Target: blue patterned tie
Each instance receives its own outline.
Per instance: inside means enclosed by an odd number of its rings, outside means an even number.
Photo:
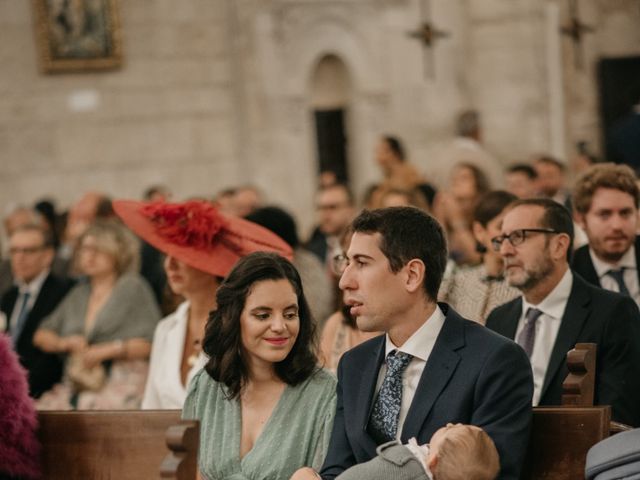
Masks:
[[[393,350],[387,355],[386,362],[387,368],[386,373],[376,400],[372,410],[371,417],[369,421],[369,433],[379,445],[396,438],[400,410],[402,398],[402,375],[412,358],[411,355]]]

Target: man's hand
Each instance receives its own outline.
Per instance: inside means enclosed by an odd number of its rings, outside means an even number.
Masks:
[[[62,337],[59,342],[59,346],[58,350],[62,352],[77,353],[84,351],[87,347],[87,341],[85,337],[81,335],[70,335],[72,336]]]

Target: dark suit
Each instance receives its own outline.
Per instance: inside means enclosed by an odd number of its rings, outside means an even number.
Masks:
[[[462,318],[446,304],[439,304],[447,317],[425,367],[403,427],[401,439],[404,443],[415,436],[420,444],[427,443],[435,431],[449,422],[471,424],[482,427],[491,436],[501,456],[502,468],[500,479],[517,479],[528,443],[533,385],[531,369],[524,351],[514,343],[497,335],[480,325]],[[324,479],[332,479],[352,465],[367,461],[376,456],[376,443],[366,432],[379,371],[384,359],[385,347],[385,336],[379,336],[360,345],[344,354],[338,367],[337,410],[329,449],[321,474]]]
[[[73,285],[72,281],[49,274],[42,285],[41,289],[26,320],[24,327],[18,338],[16,349],[22,365],[28,372],[30,395],[36,398],[48,390],[56,383],[60,381],[62,374],[62,363],[59,356],[45,353],[33,345],[33,337],[41,322],[47,315],[51,313]],[[11,318],[12,313],[19,295],[18,288],[14,286],[3,296],[0,302],[0,310],[5,313],[7,319]]]
[[[613,419],[634,426],[640,426],[640,313],[635,303],[628,297],[590,285],[578,275],[574,274],[572,288],[560,326],[541,391],[540,405],[561,405],[562,384],[568,373],[566,354],[578,343],[594,343],[598,344],[596,370],[595,405],[611,405]],[[510,339],[514,338],[522,311],[522,296],[493,310],[487,320],[486,326]]]
[[[590,283],[597,286],[601,287],[600,280],[596,271],[590,254],[588,245],[584,245],[576,250],[574,254],[571,266],[572,270],[577,273]],[[635,257],[636,266],[640,266],[640,237],[636,237],[635,244]],[[640,283],[640,268],[637,269],[639,281]]]

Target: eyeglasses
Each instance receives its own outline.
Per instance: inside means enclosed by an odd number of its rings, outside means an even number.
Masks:
[[[41,246],[25,247],[22,248],[18,247],[10,247],[9,252],[10,255],[13,256],[20,254],[29,255],[33,255],[45,249],[45,245],[39,245]]]
[[[552,229],[536,228],[530,228],[528,229],[519,229],[513,231],[507,235],[503,235],[497,236],[491,239],[491,243],[494,251],[498,252],[500,250],[502,243],[507,239],[511,245],[515,247],[523,244],[527,237],[528,232],[529,233],[557,234],[561,232]]]
[[[344,272],[349,264],[349,260],[347,256],[343,253],[341,253],[332,257],[331,262],[331,271],[337,276],[341,276]]]

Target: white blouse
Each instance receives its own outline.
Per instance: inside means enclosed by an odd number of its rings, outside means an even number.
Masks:
[[[157,326],[154,335],[150,360],[149,376],[148,376],[141,409],[181,409],[186,398],[188,385],[197,372],[207,363],[207,356],[201,351],[194,366],[189,370],[186,381],[186,385],[182,384],[180,370],[187,327],[190,302],[186,301],[179,305],[176,311],[161,320]]]

